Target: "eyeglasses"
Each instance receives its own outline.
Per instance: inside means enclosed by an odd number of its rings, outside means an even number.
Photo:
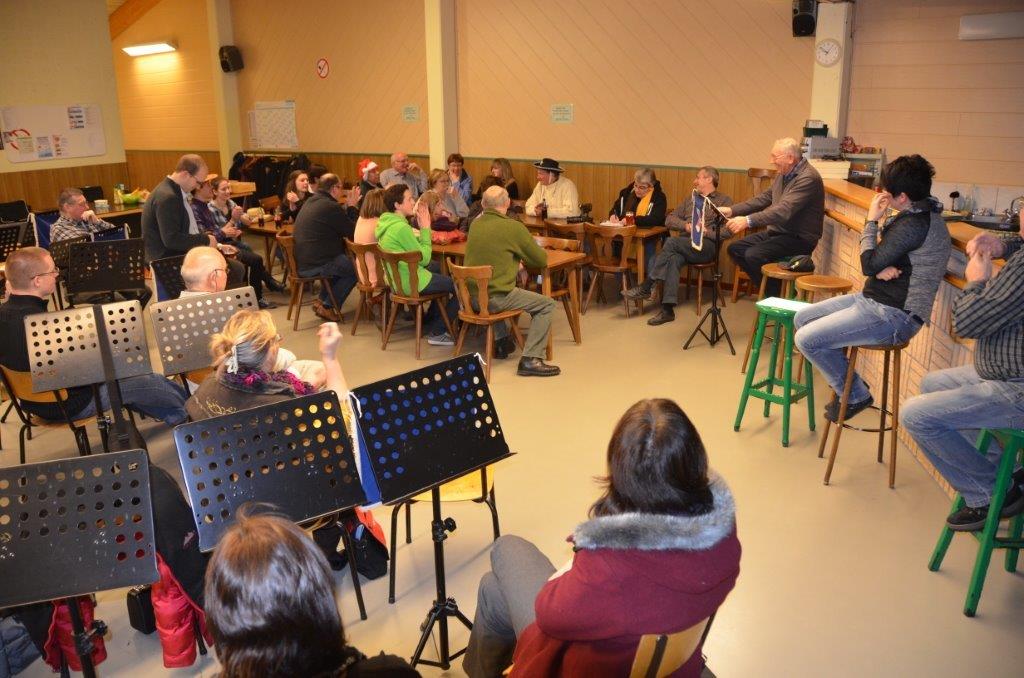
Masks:
[[[651,184],[643,183],[638,183],[634,182],[634,188],[638,189],[647,190],[651,188],[652,188]]]
[[[221,272],[225,274],[226,277],[228,274],[228,269],[226,268],[215,268],[217,269],[213,269],[212,273]]]
[[[50,275],[54,275],[55,277],[59,275],[60,271],[59,267],[56,266],[50,271],[45,272],[31,276],[34,278]]]

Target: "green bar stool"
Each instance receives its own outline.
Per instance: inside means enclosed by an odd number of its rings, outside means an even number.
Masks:
[[[985,526],[980,532],[969,533],[980,543],[963,611],[966,616],[973,617],[979,603],[993,550],[1006,549],[1004,567],[1007,572],[1015,573],[1020,549],[1024,547],[1022,536],[1024,529],[1024,514],[1020,514],[1011,519],[1008,536],[998,538],[997,534],[1006,493],[1010,488],[1015,461],[1024,455],[1024,430],[1008,429],[982,429],[978,439],[977,448],[983,455],[995,437],[1004,447],[997,473],[994,490]],[[938,571],[954,533],[947,525],[942,531],[928,566],[930,571]],[[951,508],[953,512],[960,510],[966,504],[958,493]]]
[[[758,302],[766,298],[766,287],[768,279],[776,279],[781,281],[780,297],[788,299],[795,298],[796,290],[793,285],[793,281],[812,274],[808,272],[790,271],[777,263],[768,263],[761,266],[762,277],[757,298]],[[753,338],[756,331],[757,319],[755,318],[751,328],[751,332],[745,352],[741,368],[741,373],[747,370],[753,344]]]
[[[815,430],[812,369],[809,361],[804,364],[804,382],[793,382],[794,322],[795,313],[801,308],[809,305],[805,302],[771,297],[757,302],[758,316],[752,346],[750,362],[747,371],[733,430],[739,431],[749,397],[759,398],[764,401],[763,416],[768,418],[771,403],[781,405],[783,410],[782,425],[782,445],[787,448],[789,441],[789,425],[791,404],[803,398],[807,399],[809,427],[811,431]],[[767,377],[755,383],[754,379],[768,322],[772,322],[774,327],[774,337],[770,354]],[[775,374],[780,351],[783,359],[781,378]],[[780,393],[773,392],[776,385],[782,388]]]

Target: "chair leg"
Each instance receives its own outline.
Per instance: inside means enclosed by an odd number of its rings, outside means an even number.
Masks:
[[[362,594],[361,586],[355,560],[355,547],[350,534],[344,524],[342,524],[342,541],[345,549],[354,590],[356,595],[360,618],[366,621],[367,615],[365,605]],[[354,518],[354,512],[349,512],[352,517]]]
[[[421,345],[422,327],[423,305],[417,303],[415,313],[415,358],[419,361],[421,353]]]
[[[592,276],[591,285],[586,298],[583,308],[582,313],[586,313],[594,297],[595,292],[601,281],[603,273],[595,271]]]
[[[888,404],[889,386],[890,351],[883,351],[883,374],[880,412],[877,451],[877,462],[882,464],[885,439],[886,408]]]
[[[321,280],[321,284],[326,290],[331,301],[332,307],[334,309],[340,323],[344,323],[344,316],[342,312],[342,305],[345,301],[344,299],[339,302],[335,297],[329,280],[325,278]]]
[[[360,289],[360,299],[358,303],[353,321],[353,325],[351,335],[355,336],[360,319],[364,311],[369,315],[372,316],[372,312],[368,307],[368,294]]]
[[[466,336],[471,323],[463,322],[462,326],[459,331],[453,355],[455,357],[461,354]]]
[[[297,284],[293,280],[290,287],[289,307],[287,311],[286,320],[291,320],[293,311],[297,300],[298,294]]]
[[[489,382],[490,377],[491,363],[493,358],[494,340],[494,328],[493,324],[489,324],[486,326],[485,349],[485,382]]]
[[[396,564],[397,550],[397,531],[398,515],[402,507],[402,503],[393,507],[391,518],[390,547],[389,588],[388,602],[392,605],[395,601]]]
[[[901,374],[901,350],[895,350],[893,384],[891,391],[894,400],[892,406],[893,411],[892,420],[892,426],[890,442],[889,485],[891,490],[894,486],[896,467],[897,442],[899,422],[899,397],[898,397]]]
[[[382,350],[386,350],[386,348],[396,320],[399,308],[399,304],[392,301],[390,316],[382,334]]]
[[[304,295],[305,289],[307,283],[301,283],[298,285],[297,298],[297,302],[295,306],[295,314],[293,322],[293,331],[297,331]],[[312,294],[315,294],[315,291],[311,291]]]
[[[703,289],[703,272],[699,269],[697,272],[696,287],[697,285],[696,294],[696,315],[699,317],[701,313]]]
[[[837,454],[842,432],[851,389],[856,369],[856,364],[858,352],[858,348],[855,346],[850,348],[849,364],[844,385],[843,393],[840,402],[840,407],[836,424],[836,434],[832,444],[829,459],[824,478],[824,484],[828,486],[831,474]]]
[[[24,465],[26,462],[26,435],[30,428],[27,424],[23,424],[19,432],[20,454],[20,464]]]
[[[435,301],[437,305],[447,332],[450,336],[454,337],[456,334],[452,323],[452,319],[448,317],[446,306],[439,300]]]
[[[500,536],[500,528],[495,495],[493,484],[488,496],[490,498],[485,501],[492,514],[492,521],[493,535],[495,542]]]
[[[626,317],[630,318],[629,300],[625,294],[628,289],[629,284],[628,281],[628,271],[623,271],[621,275],[621,294],[623,301]]]
[[[405,540],[407,544],[411,544],[411,509],[412,501],[405,501],[405,519],[406,535]]]

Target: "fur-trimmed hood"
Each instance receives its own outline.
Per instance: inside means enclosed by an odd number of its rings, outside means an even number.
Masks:
[[[713,509],[706,514],[690,517],[659,514],[647,514],[634,512],[594,518],[578,525],[571,538],[577,549],[691,550],[696,551],[709,549],[733,532],[735,525],[735,503],[729,487],[721,477],[712,472],[710,482],[713,499]]]

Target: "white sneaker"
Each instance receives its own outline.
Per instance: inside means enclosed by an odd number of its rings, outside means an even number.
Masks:
[[[449,333],[445,332],[438,335],[432,335],[427,337],[428,344],[435,346],[455,346],[455,340]]]

